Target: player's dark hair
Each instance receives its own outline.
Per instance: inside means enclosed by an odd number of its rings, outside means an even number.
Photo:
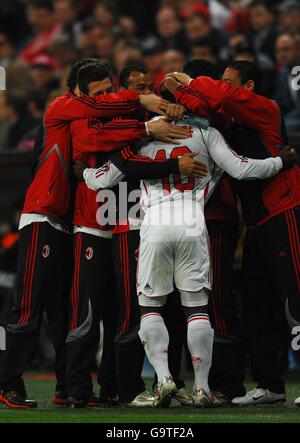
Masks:
[[[92,63],[85,65],[78,70],[77,76],[77,80],[78,86],[81,92],[88,95],[88,85],[92,82],[97,81],[101,81],[108,77],[111,78],[111,72],[107,64],[99,62],[97,63]]]
[[[186,62],[183,67],[183,72],[190,76],[190,77],[195,78],[199,76],[204,76],[209,77],[213,79],[218,80],[220,76],[217,67],[212,63],[206,60],[200,60],[194,59],[196,60],[191,60]]]
[[[74,92],[75,89],[77,84],[77,74],[79,70],[79,69],[88,64],[93,63],[99,63],[101,59],[93,58],[84,58],[75,62],[72,66],[66,82],[68,87],[70,91]]]
[[[143,74],[147,74],[148,72],[144,65],[136,64],[131,64],[129,65],[124,67],[121,71],[119,77],[119,86],[121,86],[126,89],[128,88],[128,81],[131,73],[134,72],[138,72]]]
[[[258,65],[252,62],[246,61],[235,61],[231,63],[230,63],[228,67],[237,71],[238,71],[241,81],[242,86],[251,80],[254,81],[255,85],[255,92],[259,92],[261,88],[263,81],[263,74],[262,70],[258,67]]]

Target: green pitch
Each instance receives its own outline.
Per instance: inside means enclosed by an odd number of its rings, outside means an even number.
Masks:
[[[155,423],[211,423],[215,422],[224,423],[279,423],[300,423],[300,408],[293,406],[293,400],[300,395],[300,381],[295,379],[289,381],[287,385],[287,392],[288,402],[283,406],[276,405],[268,407],[234,407],[218,409],[197,410],[193,408],[181,408],[176,406],[177,402],[173,401],[171,409],[156,410],[152,409],[110,408],[93,410],[89,409],[82,410],[66,409],[53,406],[50,402],[54,389],[54,381],[28,380],[26,383],[30,396],[38,401],[39,407],[37,410],[10,410],[0,404],[0,423]],[[247,384],[248,389],[254,386]],[[188,388],[191,388],[191,383],[188,383]]]

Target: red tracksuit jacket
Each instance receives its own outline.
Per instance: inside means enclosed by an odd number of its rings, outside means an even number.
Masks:
[[[69,224],[71,220],[69,211],[71,198],[70,179],[70,167],[72,159],[71,148],[70,122],[77,119],[93,117],[113,118],[122,115],[130,115],[141,107],[137,93],[130,91],[122,91],[122,92],[99,96],[94,99],[86,96],[76,98],[72,93],[68,93],[64,96],[59,97],[50,104],[45,114],[42,127],[37,138],[35,146],[36,161],[34,165],[32,181],[27,191],[23,213],[39,213],[55,217],[62,223]],[[128,129],[134,132],[133,140],[138,132],[138,136],[143,136],[147,133],[138,121],[137,127]],[[113,138],[113,130],[109,127],[102,135],[108,142],[108,137]],[[113,149],[113,145],[106,143],[105,150]]]
[[[285,143],[282,133],[282,119],[280,110],[277,104],[273,101],[244,89],[235,87],[221,81],[217,81],[207,77],[197,77],[187,86],[180,86],[176,92],[176,98],[178,102],[195,112],[212,119],[218,110],[225,115],[224,126],[219,128],[222,132],[227,131],[232,124],[232,118],[237,124],[233,131],[233,135],[229,137],[233,148],[240,154],[256,158],[265,158],[269,156],[276,156]],[[300,205],[300,169],[295,165],[292,169],[283,171],[272,179],[247,183],[242,183],[238,186],[246,225],[253,226],[261,224],[280,213]]]

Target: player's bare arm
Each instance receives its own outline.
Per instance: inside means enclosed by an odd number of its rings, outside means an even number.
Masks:
[[[147,95],[140,95],[139,98],[141,104],[147,111],[159,114],[160,115],[165,115],[166,109],[167,109],[168,101],[165,100],[158,96],[154,94],[151,94]]]

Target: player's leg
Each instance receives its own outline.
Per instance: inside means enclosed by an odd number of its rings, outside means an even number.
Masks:
[[[19,246],[17,291],[15,304],[10,314],[9,322],[6,330],[7,334],[7,349],[1,356],[0,368],[1,374],[2,400],[10,407],[36,407],[36,401],[26,401],[26,393],[22,376],[34,350],[39,336],[41,321],[45,300],[57,290],[57,274],[54,279],[54,269],[50,254],[55,252],[57,245],[55,238],[56,230],[46,222],[44,223],[33,223],[20,230],[20,241]],[[56,269],[58,275],[61,269]]]
[[[212,361],[212,349],[213,345],[214,331],[211,326],[208,313],[208,290],[202,289],[201,291],[193,292],[181,290],[181,301],[186,315],[187,323],[187,341],[189,350],[191,355],[194,372],[193,399],[195,407],[212,407],[213,403],[211,397],[208,382],[209,373]]]
[[[113,235],[113,257],[117,290],[119,311],[116,338],[115,343],[118,387],[119,395],[119,399],[121,403],[129,403],[134,402],[133,406],[143,406],[151,404],[153,397],[145,391],[145,385],[141,376],[144,360],[144,350],[139,338],[138,333],[140,318],[140,313],[136,291],[137,258],[140,239],[139,229],[131,231]],[[135,359],[129,359],[127,355],[135,355]]]
[[[16,297],[13,308],[9,315],[8,322],[6,329],[6,351],[1,353],[0,368],[1,392],[1,396],[0,400],[10,407],[36,407],[36,402],[26,400],[27,397],[22,375],[36,345],[39,333],[40,323],[41,300],[37,291],[37,286],[34,281],[34,277],[39,278],[37,273],[35,264],[37,259],[37,245],[40,225],[35,223],[20,229],[18,260],[18,275]]]
[[[271,267],[274,273],[274,278],[278,293],[285,306],[285,311],[287,320],[292,332],[294,327],[299,327],[300,323],[300,207],[299,207],[279,215],[268,223],[268,230],[272,240],[269,251]],[[295,404],[300,407],[300,399],[295,399]],[[291,340],[295,336],[291,335]]]
[[[299,207],[279,215],[268,223],[268,227],[270,234],[274,240],[270,249],[270,255],[271,265],[274,270],[274,278],[276,282],[280,296],[286,306],[286,313],[288,322],[291,328],[300,325],[300,207]]]
[[[207,222],[207,226],[210,239],[213,276],[213,285],[211,295],[209,298],[209,310],[210,316],[215,333],[214,339],[213,358],[209,381],[215,398],[215,405],[220,405],[228,404],[232,398],[246,394],[243,384],[244,372],[244,344],[242,341],[242,333],[241,326],[238,314],[238,305],[235,294],[232,289],[234,257],[238,238],[238,222],[234,220],[228,221],[211,220]]]
[[[139,335],[147,356],[157,375],[157,384],[154,390],[154,396],[153,407],[169,407],[172,397],[177,393],[177,388],[170,373],[168,361],[169,334],[162,316],[162,309],[167,300],[167,296],[150,297],[140,294],[139,299],[141,314],[141,318]]]
[[[248,392],[244,397],[237,397],[232,400],[232,404],[245,405],[252,405],[264,403],[271,403],[285,400],[285,386],[279,361],[280,345],[285,330],[283,322],[284,310],[284,304],[279,300],[274,282],[274,272],[269,265],[269,249],[272,248],[271,243],[274,239],[269,242],[266,226],[264,225],[248,231],[245,238],[243,260],[243,280],[242,303],[242,311],[246,340],[249,350],[252,375],[257,384],[257,388]]]
[[[72,235],[54,229],[51,233],[51,243],[56,246],[49,249],[49,255],[47,252],[47,246],[44,244],[44,261],[48,261],[49,269],[47,280],[54,279],[57,285],[57,290],[51,292],[45,297],[44,304],[47,316],[49,334],[55,351],[55,359],[56,391],[52,401],[57,406],[68,406],[66,381],[65,377],[66,367],[66,339],[68,331],[68,306],[70,290],[72,278],[73,264],[72,241]]]
[[[197,407],[212,407],[212,402],[208,382],[209,371],[211,366],[212,356],[212,351],[214,332],[209,321],[208,308],[208,291],[211,287],[211,273],[209,253],[209,246],[205,223],[200,220],[196,222],[195,229],[190,233],[185,226],[178,228],[178,237],[175,248],[174,269],[174,275],[175,283],[180,292],[181,298],[181,302],[185,311],[187,319],[187,341],[192,360],[195,375],[193,394],[194,405]]]
[[[71,294],[71,304],[70,308],[71,312],[68,335],[66,340],[67,360],[67,368],[66,373],[68,393],[70,401],[73,407],[83,407],[87,405],[92,394],[92,382],[90,373],[98,347],[99,341],[99,325],[101,313],[101,298],[107,294],[102,294],[101,281],[101,256],[103,252],[100,242],[106,240],[86,233],[77,233],[75,236],[74,259],[74,273]]]
[[[178,391],[170,373],[168,361],[169,334],[162,316],[162,309],[167,300],[167,295],[173,292],[173,249],[172,236],[167,226],[153,226],[143,223],[141,230],[141,237],[139,258],[138,265],[138,280],[137,289],[139,296],[139,302],[141,313],[141,320],[139,334],[141,340],[144,346],[147,356],[157,375],[158,381],[155,391],[155,399],[153,405],[156,407],[168,407],[172,397]]]
[[[186,322],[185,315],[182,308],[179,294],[177,289],[175,289],[174,293],[170,295],[163,313],[163,317],[170,336],[169,351],[169,367],[178,390],[174,398],[176,400],[183,406],[191,406],[193,403],[192,397],[186,391],[184,381],[180,378],[181,366],[181,362],[183,347],[186,340]]]
[[[103,349],[101,361],[98,373],[98,383],[100,387],[100,402],[109,405],[116,405],[118,401],[118,390],[116,372],[115,340],[117,323],[118,309],[118,303],[116,291],[112,254],[112,240],[102,239],[101,270],[99,277],[101,281],[101,291],[103,295],[101,312],[103,324]]]

